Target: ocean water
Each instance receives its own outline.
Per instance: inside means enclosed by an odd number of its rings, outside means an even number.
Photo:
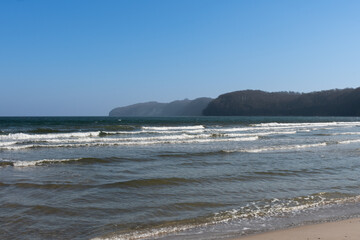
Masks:
[[[187,118],[124,118],[102,117],[58,117],[4,118],[0,119],[0,239],[210,239],[229,239],[253,233],[311,223],[360,216],[360,118],[298,117],[209,117]]]

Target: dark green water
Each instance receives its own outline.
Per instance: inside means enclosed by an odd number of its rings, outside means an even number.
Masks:
[[[360,182],[360,118],[240,117],[159,118],[61,117],[37,118],[0,118],[0,239],[225,239],[267,230],[276,229],[313,222],[359,216]]]

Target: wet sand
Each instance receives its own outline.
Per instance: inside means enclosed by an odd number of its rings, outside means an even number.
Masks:
[[[289,229],[275,231],[258,234],[240,238],[236,240],[360,240],[360,218],[355,219],[351,219],[334,222],[316,224],[297,227]]]

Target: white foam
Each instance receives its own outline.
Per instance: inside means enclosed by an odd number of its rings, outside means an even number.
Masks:
[[[183,143],[197,143],[214,142],[231,142],[248,141],[254,141],[258,140],[258,137],[256,136],[254,137],[245,137],[233,138],[215,139],[196,139],[188,141],[184,141]]]
[[[13,145],[17,143],[16,141],[13,141],[9,142],[0,142],[0,148],[6,146],[8,146]]]
[[[271,204],[258,206],[257,203],[253,203],[239,209],[235,209],[227,211],[221,214],[216,214],[219,216],[214,223],[227,222],[233,219],[239,219],[243,218],[247,219],[249,218],[268,217],[277,216],[289,213],[295,213],[303,211],[307,209],[316,208],[328,205],[333,205],[342,203],[353,202],[357,202],[360,200],[360,196],[356,196],[338,199],[328,199],[322,195],[326,193],[320,193],[316,196],[312,195],[301,198],[308,200],[307,203],[301,203],[296,199],[290,199],[286,201],[281,202],[277,201],[275,202],[271,201]]]
[[[51,143],[91,143],[98,142],[96,143],[118,142],[146,142],[151,141],[172,140],[181,140],[185,139],[204,138],[209,138],[210,134],[189,135],[187,134],[179,134],[177,135],[165,135],[146,137],[120,137],[98,138],[92,138],[70,139],[51,139],[46,141],[46,142]]]
[[[281,131],[277,132],[268,132],[250,133],[228,133],[224,135],[227,136],[234,137],[249,136],[259,136],[276,135],[288,135],[295,134],[298,132],[294,131]]]
[[[185,139],[204,138],[209,138],[210,136],[209,134],[191,135],[185,134],[181,134],[179,135],[170,135],[151,137],[145,137],[129,138],[122,140],[125,141],[150,141],[167,140],[178,140]]]
[[[161,144],[168,143],[172,144],[183,143],[196,143],[213,142],[236,141],[250,141],[258,139],[258,134],[230,135],[229,136],[221,135],[217,138],[213,138],[213,134],[208,133],[198,134],[188,134],[184,133],[178,134],[166,134],[147,136],[142,137],[138,135],[134,136],[118,135],[113,135],[105,137],[88,137],[95,133],[86,133],[88,134],[83,134],[81,138],[72,137],[68,138],[57,138],[50,139],[45,138],[28,140],[29,139],[24,140],[22,139],[16,142],[5,142],[0,145],[0,149],[7,150],[19,150],[31,148],[44,148],[67,147],[80,147],[103,146],[133,145],[138,145]]]
[[[240,132],[254,130],[256,129],[253,127],[234,127],[232,128],[216,128],[210,129],[208,130],[219,132]]]
[[[174,130],[191,130],[200,129],[204,129],[204,126],[202,125],[196,125],[194,126],[186,126],[170,127],[142,127],[142,129],[147,130],[163,131]]]
[[[0,150],[19,150],[26,149],[34,147],[34,145],[24,145],[20,146],[14,146],[0,147]]]
[[[127,135],[140,134],[144,133],[141,131],[102,131],[98,134],[101,135],[101,133],[103,133],[111,135],[115,135],[119,134],[120,136],[120,134]]]
[[[297,145],[290,145],[276,146],[270,147],[272,146],[267,147],[250,149],[231,150],[224,150],[224,152],[236,152],[255,153],[265,152],[274,151],[278,151],[295,150],[299,149],[310,148],[326,146],[328,144],[324,142],[322,143],[309,144]]]
[[[119,146],[142,145],[167,144],[187,144],[191,143],[224,142],[254,141],[258,139],[258,136],[250,137],[226,138],[203,138],[187,136],[180,137],[178,136],[164,136],[164,137],[153,139],[155,138],[144,138],[126,139],[122,139],[122,142],[118,139],[103,141],[97,140],[92,142],[83,140],[80,140],[85,142],[78,142],[70,143],[68,142],[56,144],[32,144],[15,146],[1,147],[0,149],[7,150],[21,150],[31,148],[47,148],[70,147],[76,148],[79,147],[85,147],[108,146]],[[53,141],[58,141],[57,139]]]
[[[190,129],[174,130],[160,130],[162,131],[156,130],[143,130],[140,132],[137,133],[153,133],[166,134],[183,133],[194,134],[199,133],[203,133],[205,130],[205,128],[201,129],[196,129],[192,130]]]
[[[211,129],[212,131],[227,132],[235,132],[252,131],[277,130],[282,129],[286,129],[294,131],[299,130],[305,131],[309,131],[321,129],[325,129],[327,130],[332,129],[338,127],[351,127],[360,125],[360,122],[326,122],[304,123],[281,123],[273,122],[271,123],[267,123],[253,124],[249,126],[251,127],[245,127],[219,128],[215,128]]]
[[[320,127],[339,126],[341,127],[346,126],[355,126],[360,125],[360,122],[325,122],[305,123],[281,123],[274,122],[270,123],[265,123],[255,124],[251,126],[262,127],[270,127],[274,128],[285,127]]]
[[[173,233],[184,231],[191,229],[196,227],[196,225],[181,225],[183,226],[165,227],[161,227],[161,228],[145,230],[135,231],[131,233],[127,233],[115,236],[103,237],[97,237],[90,239],[93,240],[134,240],[147,239],[157,237],[159,237]],[[205,224],[201,224],[198,226],[203,226],[207,224]]]
[[[338,144],[349,144],[356,143],[360,143],[360,139],[353,139],[355,140],[350,140],[338,141]]]
[[[333,205],[354,202],[359,202],[360,196],[355,196],[343,198],[326,198],[325,193],[317,193],[319,194],[290,199],[279,200],[275,198],[269,200],[267,204],[263,202],[253,202],[237,209],[233,209],[215,213],[213,217],[207,219],[208,221],[203,223],[185,224],[179,224],[167,227],[157,227],[149,229],[140,230],[119,234],[114,233],[114,234],[110,236],[96,237],[91,240],[130,240],[151,239],[165,237],[172,234],[190,230],[195,228],[206,227],[208,226],[212,228],[217,224],[226,223],[226,224],[234,220],[247,219],[254,219],[276,217],[288,214],[295,214],[300,213],[309,209],[313,209]],[[243,227],[243,230],[248,230],[248,227]],[[298,201],[301,199],[307,200],[303,202]]]
[[[53,134],[55,133],[49,134],[33,134],[19,133],[4,135],[0,135],[0,140],[35,140],[63,138],[77,138],[90,137],[94,137],[99,136],[100,132],[101,131],[97,131],[95,132],[79,132],[69,133]]]
[[[332,135],[336,136],[337,135],[360,135],[360,132],[345,132],[341,133],[335,133],[330,135]]]
[[[144,127],[139,131],[98,131],[84,132],[62,133],[36,134],[19,133],[4,135],[0,135],[0,150],[19,150],[31,148],[81,147],[106,146],[165,144],[200,143],[217,142],[256,141],[260,136],[283,135],[292,135],[304,131],[311,131],[315,129],[319,129],[340,126],[358,126],[360,122],[332,122],[328,123],[265,123],[244,127],[240,126],[236,127],[223,127],[219,126],[206,128],[202,125],[188,126]],[[244,152],[256,152],[297,149],[311,147],[313,145],[305,144],[281,147],[275,146],[253,149],[245,149]],[[360,135],[360,132],[349,132],[352,130],[347,130],[347,132],[332,133],[335,135]],[[357,142],[357,140],[345,140],[337,143],[343,144]],[[102,133],[109,134],[104,136]]]
[[[13,166],[16,167],[25,167],[41,165],[49,163],[56,163],[69,161],[74,160],[79,160],[77,159],[43,159],[43,160],[25,161],[17,161],[13,162]]]

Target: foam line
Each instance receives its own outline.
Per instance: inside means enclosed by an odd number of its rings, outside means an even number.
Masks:
[[[230,153],[235,152],[254,153],[266,152],[273,151],[295,150],[299,149],[310,148],[326,146],[328,144],[324,142],[322,143],[311,144],[295,145],[291,145],[279,146],[269,147],[250,149],[231,150],[224,150],[224,152],[228,152]]]
[[[172,130],[189,130],[202,129],[206,128],[202,125],[198,125],[194,126],[187,126],[171,127],[142,127],[142,129],[147,130],[165,131]]]

